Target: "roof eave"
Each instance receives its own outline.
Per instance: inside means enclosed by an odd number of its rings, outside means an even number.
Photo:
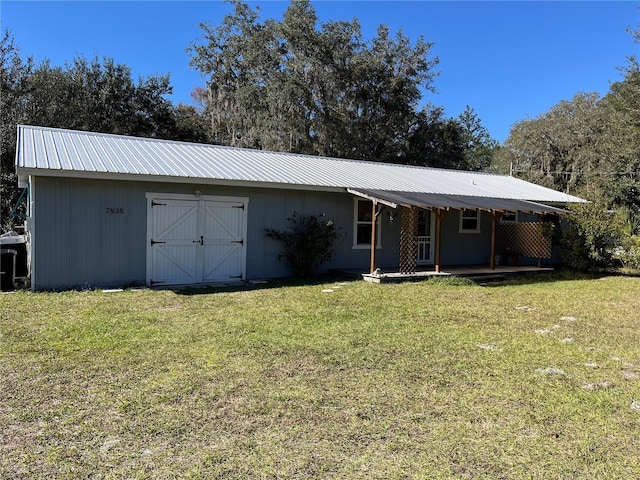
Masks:
[[[345,192],[345,188],[338,186],[307,185],[270,182],[255,180],[236,180],[216,178],[158,175],[103,172],[97,172],[70,170],[54,170],[24,167],[17,167],[16,172],[23,180],[31,176],[35,177],[68,178],[99,180],[134,181],[148,183],[178,183],[198,185],[209,185],[275,189],[318,191],[340,193]]]

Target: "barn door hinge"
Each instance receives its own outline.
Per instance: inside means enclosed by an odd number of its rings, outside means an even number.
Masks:
[[[166,242],[164,241],[154,241],[152,238],[150,242],[151,246],[152,246],[156,244],[166,244]]]
[[[244,210],[245,206],[244,204],[240,205],[233,205],[232,208],[238,208]]]
[[[149,283],[150,283],[150,286],[152,286],[160,284],[167,283],[163,281],[156,281],[151,279]]]
[[[165,206],[168,204],[164,203],[161,203],[157,202],[154,200],[152,200],[151,205],[152,207],[157,206]]]
[[[231,279],[241,279],[241,280],[243,279],[243,275],[241,274],[236,276],[232,276],[228,277]]]
[[[242,240],[231,241],[230,243],[240,244],[243,245],[244,243],[244,239],[240,239]]]

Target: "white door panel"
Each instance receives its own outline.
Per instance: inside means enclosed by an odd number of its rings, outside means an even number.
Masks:
[[[213,201],[205,201],[204,206],[204,243],[203,282],[209,282],[243,278],[244,236],[245,209],[244,204],[240,203]]]
[[[149,285],[168,284],[190,284],[239,280],[245,278],[246,242],[245,244],[247,199],[227,199],[223,197],[203,197],[196,199],[182,199],[175,195],[166,198],[160,195],[148,194],[148,228],[147,281]]]

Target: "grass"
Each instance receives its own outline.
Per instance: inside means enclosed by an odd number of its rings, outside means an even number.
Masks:
[[[268,285],[246,290],[217,290],[36,293],[24,292],[0,296],[0,473],[0,478],[492,478],[640,478],[640,277],[567,278],[557,275],[488,287],[453,282],[377,285],[358,282],[305,285]]]

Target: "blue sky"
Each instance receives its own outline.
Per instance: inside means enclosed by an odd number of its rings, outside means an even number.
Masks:
[[[562,100],[569,100],[580,91],[606,93],[611,82],[621,78],[617,67],[624,66],[628,56],[640,52],[625,29],[640,24],[639,1],[578,2],[440,1],[317,1],[312,2],[321,21],[358,18],[366,38],[374,37],[377,24],[386,23],[394,33],[400,28],[413,41],[420,35],[434,44],[433,52],[440,60],[435,86],[438,94],[426,93],[424,101],[445,107],[447,116],[457,116],[470,104],[493,137],[503,142],[514,122],[537,116]],[[190,68],[187,47],[201,37],[200,22],[218,23],[231,9],[230,5],[217,0],[183,1],[52,1],[2,0],[0,7],[1,30],[10,29],[24,56],[31,55],[38,61],[48,57],[55,65],[63,65],[79,55],[89,58],[108,56],[131,67],[134,77],[170,73],[174,90],[172,102],[191,103],[190,92],[205,81],[198,73]],[[248,2],[261,7],[262,17],[280,19],[289,2],[277,1]]]

